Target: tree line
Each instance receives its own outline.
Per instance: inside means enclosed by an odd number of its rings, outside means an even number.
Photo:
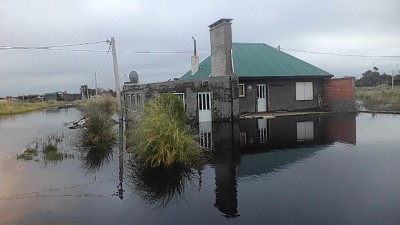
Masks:
[[[362,74],[362,77],[356,80],[356,84],[355,82],[356,87],[371,87],[383,85],[392,85],[392,75],[389,75],[385,73],[381,74],[378,68],[374,66],[372,70],[368,70]],[[396,85],[400,85],[400,74],[393,76],[393,84]]]

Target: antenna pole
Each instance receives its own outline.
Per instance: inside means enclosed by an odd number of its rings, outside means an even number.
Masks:
[[[192,38],[194,42],[194,55],[197,55],[196,40],[193,36]]]
[[[117,102],[118,108],[118,112],[120,123],[122,122],[122,116],[121,101],[120,84],[118,68],[118,64],[117,60],[115,42],[114,37],[111,37],[111,42],[110,42],[112,49],[113,61],[115,80],[115,87]]]

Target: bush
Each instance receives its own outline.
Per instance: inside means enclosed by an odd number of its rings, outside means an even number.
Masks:
[[[130,149],[134,154],[137,160],[145,166],[150,167],[170,167],[176,165],[190,166],[202,160],[203,156],[201,149],[196,137],[190,127],[186,125],[186,118],[182,102],[174,94],[162,94],[162,95],[150,101],[146,104],[143,112],[138,118],[133,130],[128,132],[128,141],[130,145]]]
[[[114,98],[110,96],[107,96],[96,99],[90,99],[85,102],[79,107],[81,110],[85,119],[84,128],[81,141],[83,146],[88,146],[111,145],[115,141],[116,137],[113,127],[115,123],[111,117],[116,109],[116,102]]]

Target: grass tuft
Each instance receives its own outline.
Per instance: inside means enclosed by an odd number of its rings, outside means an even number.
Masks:
[[[90,99],[79,106],[86,120],[84,124],[84,129],[81,142],[83,146],[91,146],[108,145],[114,142],[116,138],[116,134],[113,129],[113,127],[115,124],[111,117],[116,110],[116,102],[114,97],[108,96],[104,96],[100,98]]]
[[[51,143],[46,143],[48,144],[43,147],[44,160],[51,161],[62,161],[64,157],[64,154],[58,151],[58,149],[56,145]]]
[[[186,118],[182,102],[174,94],[162,94],[162,95],[150,101],[146,104],[143,112],[138,118],[133,130],[128,132],[128,140],[130,148],[137,160],[142,163],[145,167],[169,167],[177,165],[188,166],[194,165],[203,159],[203,155],[199,144],[196,137],[190,127],[186,125]]]

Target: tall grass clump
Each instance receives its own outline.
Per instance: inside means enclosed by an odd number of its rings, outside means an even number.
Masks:
[[[132,131],[128,132],[128,137],[129,147],[138,161],[145,167],[169,167],[178,165],[183,166],[190,166],[202,161],[203,155],[200,146],[192,130],[186,123],[186,118],[183,105],[179,98],[172,94],[163,94],[146,103],[145,107],[142,113],[137,119]]]
[[[79,106],[85,119],[84,128],[81,139],[81,144],[84,146],[90,146],[109,145],[113,143],[116,138],[116,134],[113,129],[115,123],[111,117],[116,110],[116,102],[114,97],[108,96],[104,96],[99,98],[90,99],[86,101]]]

